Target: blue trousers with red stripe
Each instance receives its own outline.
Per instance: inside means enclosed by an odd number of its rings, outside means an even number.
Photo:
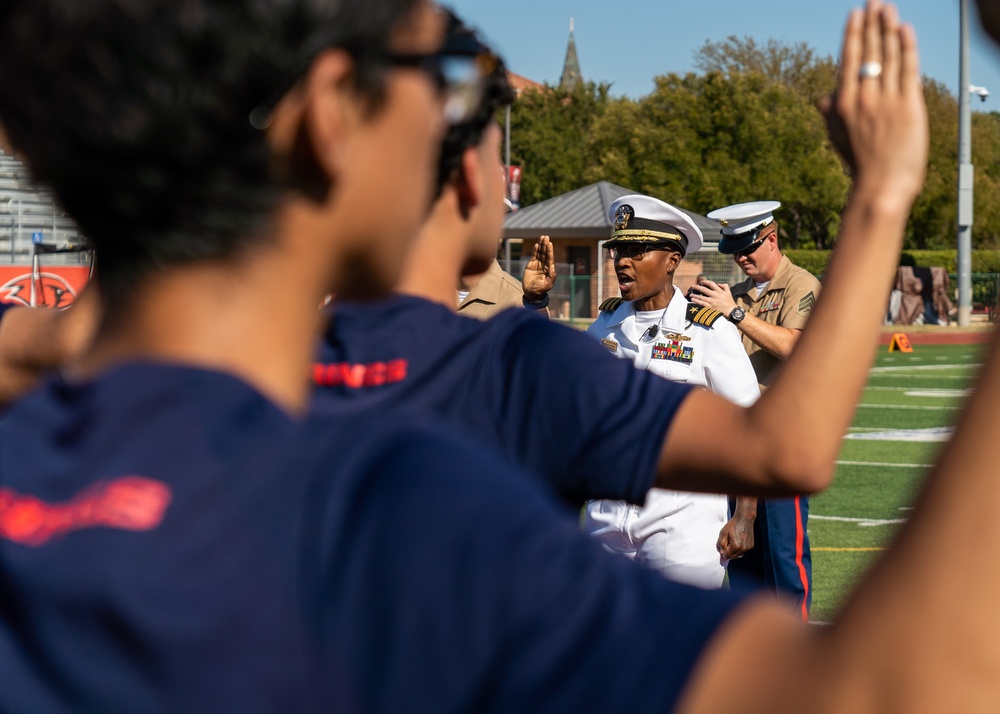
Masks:
[[[807,530],[808,510],[808,497],[800,496],[789,499],[759,499],[757,516],[754,527],[754,547],[741,558],[728,562],[728,574],[731,589],[763,588],[771,591],[788,593],[796,599],[796,609],[807,622],[812,593],[811,555]]]

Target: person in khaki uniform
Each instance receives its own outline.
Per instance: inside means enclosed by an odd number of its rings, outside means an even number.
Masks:
[[[464,316],[482,320],[486,320],[504,309],[524,306],[547,311],[548,299],[548,289],[539,294],[529,292],[532,261],[526,266],[524,288],[521,282],[502,269],[495,259],[486,272],[475,276],[464,276],[460,279],[458,313]],[[546,265],[546,270],[551,273],[554,281],[554,262],[550,257]],[[549,253],[551,254],[551,244],[547,242]]]
[[[484,273],[459,275],[458,298],[456,309],[463,316],[481,320],[485,320],[507,308],[523,306],[537,310],[548,317],[549,292],[553,287],[556,276],[554,249],[549,237],[543,235],[533,247],[531,256],[525,266],[521,282],[505,271],[495,259]],[[512,206],[511,202],[505,198],[506,212],[510,213]]]
[[[820,282],[807,271],[795,265],[781,252],[778,242],[778,225],[772,213],[782,205],[776,201],[760,201],[734,205],[711,212],[708,216],[723,225],[719,252],[732,255],[748,279],[732,287],[702,278],[691,290],[690,298],[693,303],[717,309],[741,330],[742,340],[762,390],[772,383],[782,362],[792,351],[816,302],[820,289]],[[758,504],[758,517],[754,524],[755,545],[741,560],[730,563],[729,582],[735,587],[754,584],[792,594],[803,619],[807,621],[812,592],[811,559],[807,529],[808,500],[804,495],[788,499],[761,499]]]
[[[780,258],[774,273],[763,290],[759,289],[755,278],[749,278],[732,288],[732,294],[737,304],[749,315],[768,325],[782,328],[794,332],[786,338],[793,345],[805,323],[819,293],[820,283],[811,273],[795,265],[775,247],[775,252]],[[780,348],[775,352],[765,349],[752,337],[754,324],[752,319],[748,324],[740,324],[744,346],[750,358],[762,388],[770,385],[774,374],[784,357],[783,352]],[[776,232],[768,239],[777,242]]]

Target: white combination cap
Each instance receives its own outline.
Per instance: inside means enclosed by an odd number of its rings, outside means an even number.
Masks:
[[[727,206],[708,213],[707,217],[720,223],[722,236],[719,246],[719,252],[730,254],[745,250],[756,241],[762,229],[774,221],[773,212],[782,205],[777,201],[756,201]]]
[[[648,196],[637,194],[633,194],[620,197],[609,206],[609,219],[614,226],[611,239],[605,244],[609,247],[626,242],[643,242],[660,245],[665,244],[676,245],[682,254],[694,253],[700,249],[703,243],[703,237],[699,228],[688,215],[679,209],[661,200]]]

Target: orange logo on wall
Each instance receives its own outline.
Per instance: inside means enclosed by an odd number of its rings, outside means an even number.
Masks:
[[[58,268],[48,268],[38,273],[34,285],[34,305],[39,307],[58,308],[67,307],[73,303],[88,280],[90,270],[85,267],[62,267]],[[32,291],[32,273],[30,269],[22,266],[0,267],[0,302],[30,306]]]

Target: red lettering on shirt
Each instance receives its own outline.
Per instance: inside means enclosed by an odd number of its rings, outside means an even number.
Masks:
[[[129,476],[93,485],[68,502],[61,504],[49,504],[38,498],[19,494],[9,489],[0,489],[0,537],[28,546],[41,546],[56,536],[85,528],[106,527],[137,531],[151,530],[158,527],[172,498],[171,490],[164,483],[143,477]]]
[[[398,359],[385,362],[376,362],[368,364],[335,363],[329,364],[313,364],[313,380],[318,386],[333,387],[343,385],[353,389],[365,387],[374,387],[401,382],[406,378],[408,371],[408,362],[404,359]]]
[[[342,374],[342,380],[348,387],[357,388],[361,387],[364,383],[364,379],[366,372],[371,366],[359,365],[350,365],[344,364],[340,366]]]
[[[394,383],[403,381],[406,378],[408,370],[408,362],[404,359],[399,359],[388,362],[387,366],[386,379],[387,383]]]

